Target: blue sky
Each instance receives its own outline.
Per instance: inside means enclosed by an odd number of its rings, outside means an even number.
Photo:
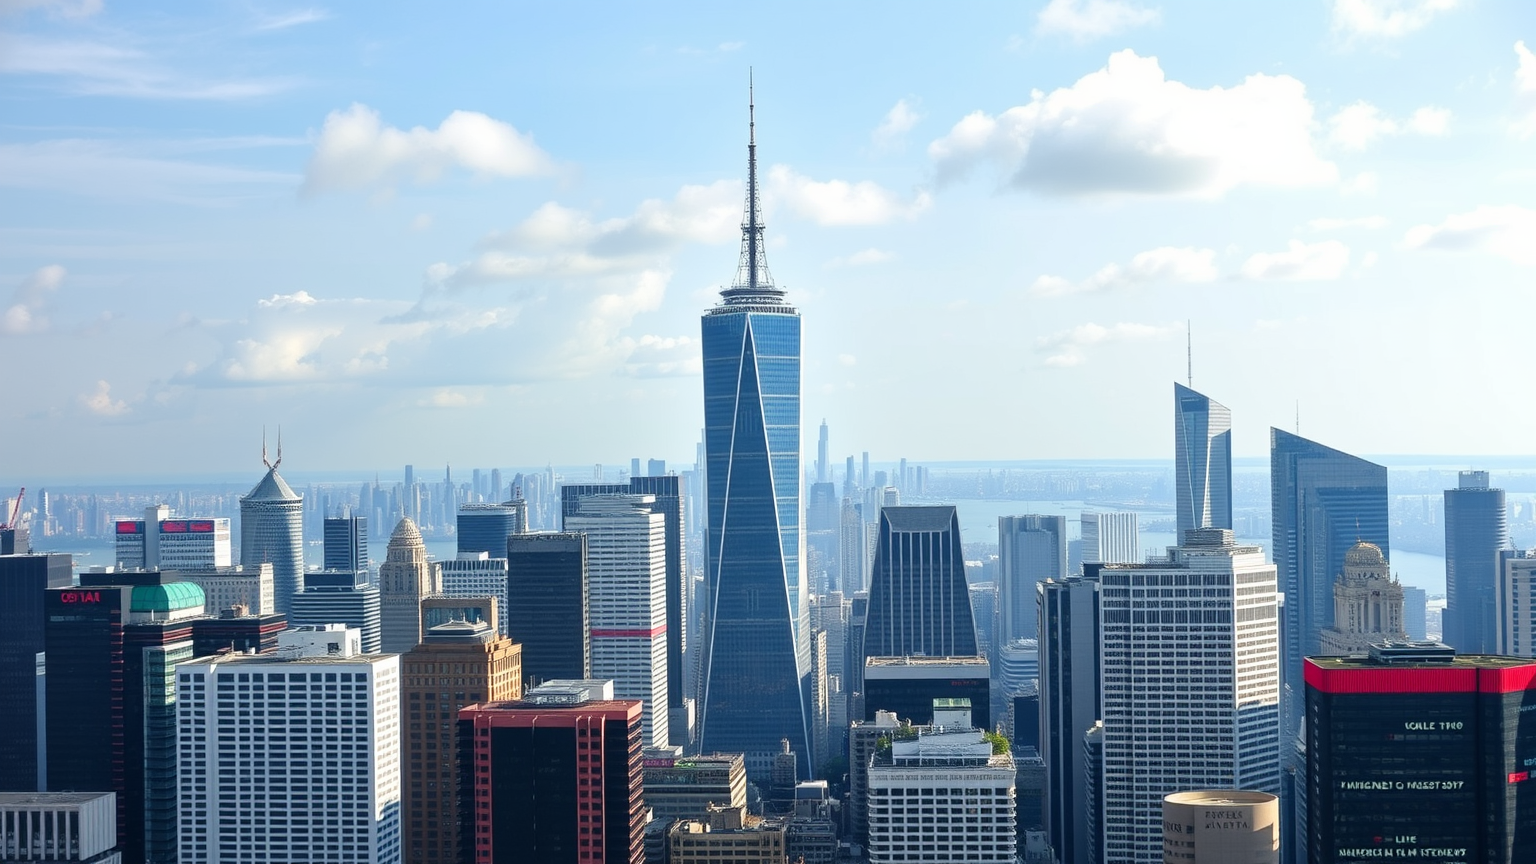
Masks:
[[[1536,244],[1536,7],[1514,0],[1346,0],[1264,4],[1085,0],[985,4],[340,4],[39,2],[0,0],[0,353],[8,407],[0,474],[26,478],[234,470],[255,463],[261,426],[283,426],[288,464],[304,472],[424,464],[576,464],[654,456],[690,464],[700,424],[698,316],[735,272],[745,165],[747,68],[755,69],[770,268],[803,313],[806,445],[825,416],[835,452],[928,460],[1159,456],[1171,450],[1170,381],[1185,377],[1185,321],[1193,328],[1195,386],[1232,407],[1238,455],[1264,454],[1270,424],[1300,432],[1354,453],[1527,453],[1536,409],[1525,395]]]

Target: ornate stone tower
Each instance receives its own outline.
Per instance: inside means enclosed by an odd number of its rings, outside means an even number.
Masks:
[[[1361,541],[1346,551],[1343,571],[1334,583],[1334,624],[1321,633],[1321,652],[1326,655],[1364,654],[1371,643],[1392,640],[1400,641],[1408,638],[1403,626],[1404,593],[1401,584],[1391,576],[1388,562],[1378,545]]]

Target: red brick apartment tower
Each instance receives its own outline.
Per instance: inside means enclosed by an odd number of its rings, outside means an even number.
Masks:
[[[485,703],[460,710],[460,795],[464,861],[470,864],[641,864],[644,857],[641,744],[642,703],[638,700],[612,700],[612,681],[551,681],[528,692],[522,701]]]

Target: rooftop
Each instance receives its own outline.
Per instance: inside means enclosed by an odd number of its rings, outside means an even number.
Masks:
[[[241,500],[242,502],[275,501],[289,502],[302,500],[277,472],[276,467],[272,467],[257,485],[245,496]]]

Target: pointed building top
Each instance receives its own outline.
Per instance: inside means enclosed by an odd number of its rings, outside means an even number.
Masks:
[[[276,463],[270,463],[266,474],[250,492],[240,500],[245,501],[298,501],[302,499],[283,479],[277,472]]]
[[[749,69],[749,117],[748,178],[744,217],[742,224],[743,239],[737,273],[732,285],[721,292],[725,304],[729,306],[744,305],[762,305],[785,306],[785,292],[775,286],[766,262],[764,231],[757,174],[757,163],[755,149],[755,90],[751,73]]]

